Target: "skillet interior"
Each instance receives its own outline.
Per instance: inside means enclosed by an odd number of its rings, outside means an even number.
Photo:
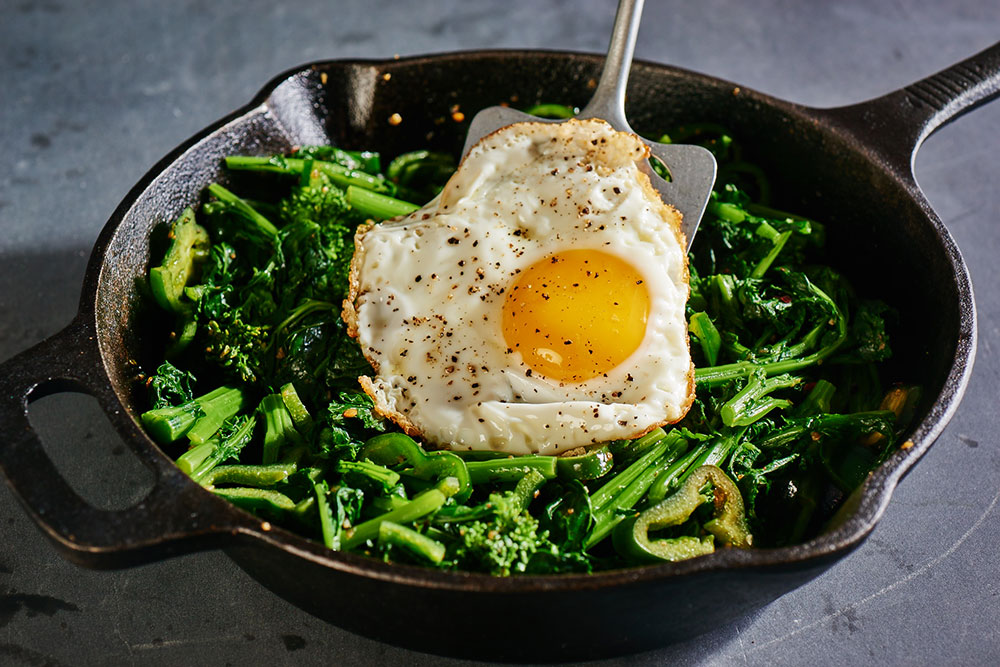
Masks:
[[[328,558],[318,546],[276,530],[266,546],[256,539],[233,547],[230,553],[259,580],[308,610],[357,631],[418,648],[484,657],[481,641],[492,640],[490,657],[528,658],[590,656],[642,649],[693,633],[770,600],[812,576],[863,538],[875,523],[896,479],[890,474],[855,498],[870,507],[862,520],[847,520],[847,527],[799,547],[750,553],[719,553],[701,561],[586,577],[497,580],[482,576],[445,574],[382,564],[347,555]],[[171,161],[172,156],[153,169],[161,173],[137,193],[116,229],[106,230],[91,263],[91,274],[99,270],[96,305],[99,346],[115,392],[133,420],[146,407],[135,377],[139,369],[152,370],[161,356],[166,321],[149,304],[145,280],[151,242],[156,249],[165,222],[199,200],[202,188],[214,180],[233,181],[221,171],[221,156],[234,153],[256,154],[286,151],[293,145],[329,141],[346,148],[378,149],[386,156],[421,147],[458,152],[468,123],[457,124],[449,117],[455,104],[470,118],[477,109],[502,102],[520,106],[550,100],[582,106],[589,98],[603,59],[592,55],[494,52],[372,63],[325,63],[280,77],[261,94],[267,105],[237,115]],[[865,152],[852,137],[819,122],[819,114],[715,79],[656,65],[636,63],[631,72],[627,110],[633,128],[653,136],[677,122],[708,120],[727,125],[772,178],[775,205],[826,221],[833,264],[849,275],[867,296],[880,297],[899,308],[901,320],[893,333],[894,365],[889,376],[925,387],[918,416],[923,434],[937,417],[932,409],[954,363],[960,328],[960,291],[949,255],[921,202],[902,180]],[[506,630],[545,625],[553,636],[574,638],[567,646],[538,637],[503,643]],[[460,639],[441,647],[428,633],[449,622]],[[587,619],[604,623],[604,633],[579,633]],[[890,469],[910,465],[898,454],[885,465]],[[394,127],[386,121],[391,114],[400,113],[404,122]]]

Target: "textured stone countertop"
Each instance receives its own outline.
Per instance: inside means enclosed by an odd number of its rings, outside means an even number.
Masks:
[[[5,153],[0,172],[0,359],[5,359],[60,329],[73,316],[88,252],[104,222],[135,181],[179,142],[244,103],[276,73],[308,61],[496,47],[546,48],[601,52],[606,46],[615,6],[611,0],[542,1],[278,2],[0,0],[0,141]],[[996,664],[1000,650],[1000,565],[995,548],[1000,541],[998,419],[1000,319],[1000,102],[969,114],[928,139],[916,163],[917,178],[966,257],[978,295],[979,357],[964,401],[934,447],[900,484],[884,517],[866,542],[814,580],[748,616],[692,640],[608,664]],[[318,621],[260,586],[220,552],[207,552],[121,571],[89,572],[58,557],[9,492],[0,489],[0,665],[188,664],[441,664],[445,660],[377,643]],[[993,0],[792,2],[648,1],[635,56],[704,72],[789,100],[823,107],[850,103],[888,92],[956,62],[1000,40],[1000,5]],[[128,504],[144,476],[89,397],[63,394],[36,402],[31,411],[51,454],[68,476],[100,502]]]

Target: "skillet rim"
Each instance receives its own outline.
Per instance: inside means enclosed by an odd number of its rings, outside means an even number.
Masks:
[[[968,269],[952,237],[917,185],[909,162],[896,159],[864,140],[863,127],[853,127],[846,111],[882,101],[889,96],[854,105],[820,109],[785,101],[716,77],[651,61],[635,60],[632,67],[676,74],[708,86],[731,86],[773,111],[808,121],[862,155],[884,173],[918,205],[950,262],[960,300],[958,306],[960,335],[943,387],[919,424],[910,432],[911,449],[894,451],[849,498],[857,507],[839,526],[800,545],[744,551],[729,549],[686,561],[604,571],[591,574],[521,575],[501,578],[479,573],[442,571],[399,563],[388,564],[364,555],[332,551],[307,538],[275,526],[266,531],[256,517],[228,503],[221,515],[232,522],[216,530],[268,548],[275,548],[342,573],[417,587],[471,592],[520,593],[569,589],[590,590],[670,579],[711,572],[809,566],[844,555],[867,537],[884,513],[898,482],[932,445],[955,413],[970,378],[976,347],[976,311]],[[604,55],[548,49],[492,49],[451,52],[384,59],[339,59],[310,62],[284,71],[267,82],[251,101],[190,137],[152,166],[122,199],[97,238],[85,273],[79,311],[74,321],[91,328],[97,341],[101,341],[97,305],[109,249],[129,212],[158,176],[205,139],[260,112],[269,111],[268,99],[281,84],[314,70],[359,67],[387,68],[479,59],[501,62],[513,56],[521,58],[553,58],[601,64]],[[121,409],[123,423],[110,419],[121,436],[152,455],[148,460],[162,473],[164,464],[176,471],[174,463],[145,433],[131,414],[124,396],[114,384],[103,342],[94,344],[114,405],[101,405],[110,418],[113,407]],[[216,497],[193,482],[208,503]],[[143,435],[138,440],[131,435],[136,430]],[[909,155],[917,146],[906,146]]]

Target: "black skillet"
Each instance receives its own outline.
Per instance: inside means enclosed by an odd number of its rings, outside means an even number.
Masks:
[[[477,109],[503,102],[526,105],[544,100],[583,105],[604,60],[594,55],[542,52],[471,52],[399,60],[323,62],[288,72],[271,81],[253,102],[178,147],[140,180],[112,215],[96,243],[85,277],[79,313],[67,328],[0,366],[0,466],[13,492],[63,556],[86,567],[117,568],[199,549],[220,547],[263,584],[317,616],[376,639],[436,653],[511,660],[571,659],[633,652],[697,634],[769,601],[810,579],[858,545],[874,527],[900,478],[934,442],[956,409],[970,374],[976,345],[976,317],[969,274],[955,243],[914,182],[911,162],[920,143],[943,123],[1000,94],[1000,43],[932,77],[869,102],[825,111],[791,104],[710,77],[660,65],[636,61],[630,77],[628,111],[633,128],[650,135],[679,122],[705,120],[727,125],[772,178],[778,205],[826,221],[833,262],[872,296],[882,297],[900,309],[891,377],[925,386],[910,447],[897,451],[850,497],[826,531],[800,546],[754,551],[726,550],[690,561],[582,576],[499,578],[387,564],[356,555],[331,552],[316,543],[264,523],[207,492],[187,478],[143,432],[137,419],[146,402],[136,377],[161,359],[163,322],[150,306],[145,283],[151,237],[187,205],[196,204],[206,183],[232,179],[220,169],[223,155],[283,152],[295,145],[330,142],[349,148],[374,148],[388,155],[423,146],[458,152],[466,130],[450,116],[456,104],[469,118]],[[155,487],[140,504],[123,511],[101,511],[86,504],[60,476],[27,420],[27,402],[58,391],[83,391],[95,396],[124,441],[156,475]],[[394,127],[386,121],[395,112],[404,120]]]

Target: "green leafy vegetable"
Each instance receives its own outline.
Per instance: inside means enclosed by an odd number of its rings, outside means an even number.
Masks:
[[[372,370],[341,318],[358,225],[410,213],[439,193],[456,167],[455,156],[420,149],[395,156],[381,174],[382,155],[327,146],[303,146],[290,155],[227,157],[226,167],[274,184],[264,192],[211,184],[200,210],[185,209],[168,229],[169,245],[148,272],[153,301],[175,322],[164,359],[145,381],[150,405],[141,422],[194,480],[249,512],[321,541],[327,547],[444,569],[469,570],[497,575],[578,572],[696,556],[720,548],[793,544],[821,531],[838,503],[892,452],[920,405],[921,388],[902,384],[883,388],[883,362],[890,357],[895,311],[880,301],[861,297],[824,251],[827,228],[820,222],[773,208],[770,180],[725,128],[709,122],[673,127],[660,141],[703,144],[719,159],[719,177],[689,259],[690,295],[687,312],[697,395],[683,422],[561,456],[514,456],[492,451],[430,451],[385,418],[357,382]],[[578,110],[560,105],[538,105],[529,113],[568,119]]]

